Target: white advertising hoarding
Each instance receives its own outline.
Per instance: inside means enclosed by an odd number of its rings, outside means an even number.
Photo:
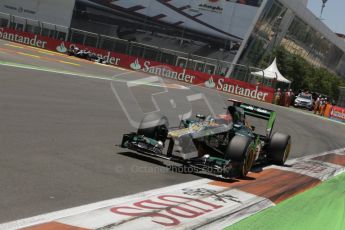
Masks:
[[[15,20],[20,20],[19,17],[35,20],[42,22],[60,25],[62,26],[69,27],[71,22],[73,11],[75,4],[75,0],[0,0],[0,12],[8,14],[15,16]]]

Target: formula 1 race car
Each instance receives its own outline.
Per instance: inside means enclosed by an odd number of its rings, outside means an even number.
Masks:
[[[91,61],[100,63],[105,64],[109,64],[102,57],[97,55],[86,49],[87,50],[81,50],[77,47],[76,46],[72,46],[69,50],[68,48],[67,54],[70,56],[79,57],[77,58],[85,59]]]
[[[179,127],[169,128],[169,123],[165,116],[158,114],[148,114],[142,121],[137,132],[123,135],[121,146],[145,155],[161,158],[180,163],[184,166],[191,167],[199,171],[204,171],[223,178],[229,178],[244,177],[251,169],[254,164],[263,161],[283,166],[289,155],[291,143],[291,136],[277,132],[272,135],[272,131],[276,116],[275,112],[270,110],[247,104],[234,100],[229,99],[234,103],[227,107],[224,114],[213,116],[208,116],[197,114],[195,119],[182,119]],[[267,124],[264,135],[255,133],[255,127],[249,125],[246,117],[251,116],[262,120],[266,120]]]

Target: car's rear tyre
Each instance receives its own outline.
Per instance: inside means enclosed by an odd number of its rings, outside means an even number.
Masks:
[[[146,137],[154,139],[158,141],[162,141],[164,143],[167,137],[169,124],[168,121],[167,117],[164,116],[158,113],[152,113],[147,115],[142,119],[137,132],[138,135],[143,135]]]
[[[290,151],[291,147],[291,138],[289,135],[277,132],[273,134],[273,135],[268,146],[268,156],[270,161],[274,164],[280,165],[284,165],[289,156]]]
[[[230,165],[231,166],[235,176],[244,177],[247,175],[251,168],[254,162],[255,158],[255,153],[254,142],[250,137],[237,135],[231,139],[227,148],[224,156],[226,160],[231,160]]]

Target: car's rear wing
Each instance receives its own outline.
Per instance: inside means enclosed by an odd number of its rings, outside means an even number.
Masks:
[[[268,137],[272,136],[271,135],[276,117],[276,112],[271,110],[266,109],[261,107],[251,105],[243,103],[241,103],[240,106],[240,108],[244,109],[245,114],[251,116],[261,119],[267,120],[268,121],[267,126],[266,128]]]

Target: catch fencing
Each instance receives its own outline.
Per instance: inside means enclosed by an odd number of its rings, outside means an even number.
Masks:
[[[199,56],[191,53],[186,53],[154,46],[99,34],[93,33],[86,31],[38,21],[2,13],[0,13],[0,26],[6,28],[14,29],[18,31],[27,32],[59,40],[110,51],[136,57],[161,63],[205,73],[223,76],[231,69],[231,78],[253,84],[260,84],[271,87],[275,87],[275,82],[270,79],[263,77],[256,76],[251,73],[261,71],[261,69],[244,65],[232,64],[231,62]]]

